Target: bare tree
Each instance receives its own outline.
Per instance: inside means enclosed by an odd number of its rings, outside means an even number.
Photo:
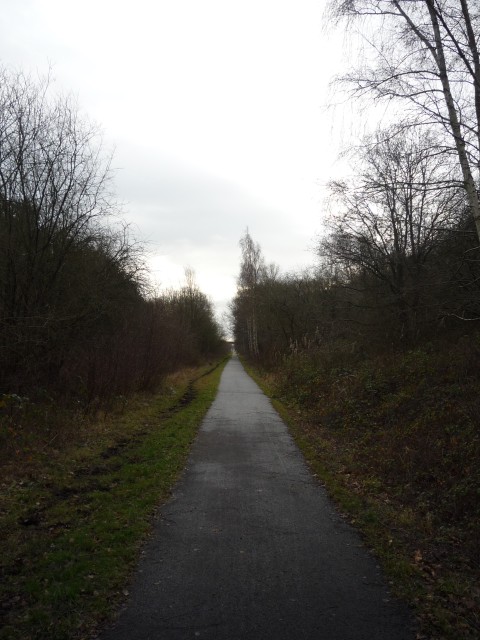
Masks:
[[[464,193],[441,154],[434,155],[431,150],[437,147],[435,140],[416,131],[412,131],[402,138],[385,132],[379,133],[356,154],[358,175],[351,183],[337,182],[330,185],[334,209],[330,219],[331,235],[319,243],[319,253],[328,256],[344,268],[350,284],[363,273],[368,273],[378,282],[382,282],[390,292],[401,321],[403,335],[409,335],[415,330],[416,318],[422,299],[422,286],[425,268],[431,254],[448,229],[455,228],[464,210]]]
[[[0,291],[0,303],[4,319],[11,323],[17,319],[38,316],[73,245],[91,237],[94,221],[102,218],[112,210],[112,200],[108,188],[109,158],[104,156],[98,129],[82,120],[71,98],[49,98],[49,79],[37,82],[22,73],[13,73],[2,70],[0,74],[0,204],[2,253],[4,257]]]
[[[456,156],[462,175],[463,185],[479,238],[480,234],[480,208],[478,188],[480,175],[480,60],[479,49],[480,27],[480,11],[478,3],[471,0],[333,0],[329,6],[334,19],[360,20],[372,53],[365,63],[344,77],[357,96],[372,95],[376,98],[404,102],[403,119],[405,126],[424,124],[430,126],[435,125],[449,134],[454,144],[444,143]]]
[[[48,78],[35,80],[21,72],[14,72],[1,68],[0,73],[0,324],[1,328],[0,349],[4,370],[17,366],[22,357],[29,358],[31,363],[41,358],[36,350],[46,353],[51,350],[55,335],[59,338],[59,328],[67,323],[74,326],[79,317],[70,315],[75,305],[75,291],[66,284],[67,262],[78,262],[83,247],[82,261],[89,255],[101,270],[115,262],[115,278],[123,268],[119,262],[132,253],[128,248],[128,242],[119,242],[106,232],[105,217],[116,208],[109,189],[110,159],[104,153],[99,129],[81,117],[77,107],[71,97],[53,96]],[[79,311],[80,317],[86,315],[84,309]]]
[[[266,269],[264,260],[261,251],[260,245],[253,240],[247,228],[244,236],[240,241],[240,245],[242,253],[242,259],[239,277],[237,283],[240,296],[243,302],[248,340],[248,346],[249,352],[253,357],[258,357],[259,353],[257,318],[258,310],[258,286],[261,281]]]

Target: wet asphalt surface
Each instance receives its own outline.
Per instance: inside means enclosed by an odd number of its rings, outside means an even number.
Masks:
[[[415,636],[408,610],[392,598],[375,560],[365,548],[356,532],[338,515],[322,488],[312,476],[285,426],[265,396],[234,356],[224,371],[218,394],[203,423],[184,474],[170,500],[159,511],[152,537],[146,545],[126,604],[114,625],[100,636],[101,640],[185,640],[189,639],[232,640],[413,640]]]

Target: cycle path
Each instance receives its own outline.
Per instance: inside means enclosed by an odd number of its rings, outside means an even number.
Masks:
[[[287,429],[267,398],[244,370],[239,360],[234,356],[224,370],[216,398],[205,418],[193,447],[187,467],[171,498],[159,511],[152,537],[146,545],[126,604],[114,625],[100,636],[101,640],[185,640],[189,639],[234,640],[414,640],[415,635],[408,609],[392,598],[375,560],[362,543],[357,533],[339,516],[323,489],[313,477]]]

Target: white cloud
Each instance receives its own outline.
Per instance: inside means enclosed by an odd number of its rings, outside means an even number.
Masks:
[[[307,248],[321,224],[321,184],[327,181],[335,162],[335,126],[321,108],[326,98],[328,80],[341,56],[339,39],[326,40],[321,28],[322,3],[317,0],[203,0],[136,0],[84,0],[81,4],[56,0],[24,0],[4,7],[0,35],[0,56],[3,62],[45,72],[51,63],[58,86],[74,92],[90,117],[102,124],[108,141],[116,146],[117,188],[120,199],[126,201],[126,216],[150,246],[156,281],[171,283],[182,276],[184,266],[192,265],[202,286],[220,306],[233,293],[239,258],[238,241],[248,225],[267,258],[287,269],[313,262]]]

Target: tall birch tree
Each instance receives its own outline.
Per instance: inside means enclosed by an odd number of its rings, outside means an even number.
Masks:
[[[479,197],[480,167],[480,4],[471,0],[332,0],[329,6],[332,20],[359,24],[370,50],[363,63],[343,77],[357,96],[371,95],[376,99],[403,101],[402,118],[405,126],[420,125],[435,126],[447,133],[445,151],[455,156],[461,170],[463,186],[479,238],[480,234],[480,206]]]
[[[248,342],[249,353],[254,357],[258,357],[259,353],[258,334],[258,287],[265,272],[265,262],[261,250],[260,245],[254,241],[247,229],[240,242],[242,257],[240,272],[237,283],[240,296],[244,299],[245,305],[245,319]]]

